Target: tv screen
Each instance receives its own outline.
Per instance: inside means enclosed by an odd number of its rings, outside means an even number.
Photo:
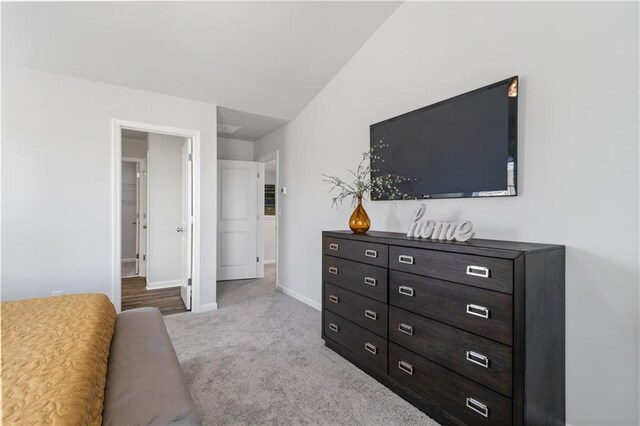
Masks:
[[[407,180],[397,184],[398,194],[372,189],[371,200],[450,198],[496,196],[516,196],[517,136],[517,100],[518,80],[516,76],[414,111],[377,123],[370,126],[370,142],[374,155],[371,161],[372,177],[391,175],[403,177]]]

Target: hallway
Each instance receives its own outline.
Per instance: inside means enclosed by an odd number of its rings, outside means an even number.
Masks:
[[[178,313],[187,312],[182,300],[179,287],[151,290],[146,290],[146,279],[142,277],[124,277],[122,281],[122,311],[142,307],[158,307],[163,315],[170,315]],[[221,281],[217,282],[217,297],[219,309],[240,303],[246,303],[262,297],[272,297],[276,291],[276,269],[275,264],[267,264],[265,268],[265,278],[256,279]]]
[[[182,300],[180,291],[180,287],[175,287],[163,289],[146,290],[146,279],[143,277],[122,278],[122,311],[142,307],[158,307],[163,315],[168,315],[185,312],[187,311]]]

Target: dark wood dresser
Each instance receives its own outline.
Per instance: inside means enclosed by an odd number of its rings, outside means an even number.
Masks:
[[[373,232],[358,236],[347,231],[324,231],[323,236],[322,280],[323,284],[322,334],[325,344],[442,424],[467,425],[565,425],[565,246],[475,239],[462,243],[421,240],[395,233]]]

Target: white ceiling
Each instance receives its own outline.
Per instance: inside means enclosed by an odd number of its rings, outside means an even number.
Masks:
[[[241,125],[239,132],[225,137],[254,140],[293,119],[378,28],[401,3],[395,2],[46,2],[42,3],[2,3],[2,43],[3,63],[16,64],[77,77],[213,103],[223,107],[218,114],[223,123]]]

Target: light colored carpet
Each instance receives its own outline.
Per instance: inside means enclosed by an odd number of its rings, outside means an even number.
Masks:
[[[219,310],[202,314],[182,313],[164,318],[197,408],[205,424],[228,425],[247,424],[382,425],[437,425],[437,423],[325,346],[321,338],[321,317],[320,312],[276,290],[272,280],[268,278],[263,280],[219,283]]]
[[[217,301],[220,309],[225,308],[238,303],[250,303],[255,300],[266,297],[268,298],[273,297],[276,292],[276,269],[274,264],[269,264],[264,267],[265,273],[264,279],[257,279],[226,281],[219,281],[217,284]]]

